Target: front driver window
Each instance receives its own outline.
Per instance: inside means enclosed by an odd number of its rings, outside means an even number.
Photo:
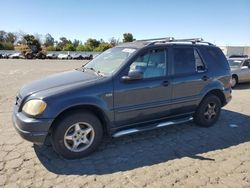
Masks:
[[[130,66],[130,71],[134,70],[138,70],[142,72],[143,74],[143,78],[148,78],[161,77],[166,75],[166,54],[164,49],[158,49],[154,50],[151,50],[148,52],[138,57]]]

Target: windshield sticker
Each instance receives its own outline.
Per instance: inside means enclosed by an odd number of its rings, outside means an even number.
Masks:
[[[121,51],[123,52],[132,53],[136,50],[134,49],[128,48],[125,48]]]

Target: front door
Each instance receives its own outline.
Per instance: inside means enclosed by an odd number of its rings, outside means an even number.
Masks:
[[[168,76],[168,51],[164,48],[154,49],[148,50],[139,54],[135,61],[131,62],[130,64],[118,78],[114,80],[114,106],[116,126],[118,127],[123,126],[144,122],[151,120],[155,120],[166,117],[169,113],[170,109],[171,93],[171,81]],[[129,71],[133,70],[140,70],[143,74],[143,79],[139,80],[127,81],[122,81],[121,77],[127,75]]]
[[[250,60],[245,60],[243,64],[242,65],[240,75],[241,81],[245,82],[249,82],[250,80]]]

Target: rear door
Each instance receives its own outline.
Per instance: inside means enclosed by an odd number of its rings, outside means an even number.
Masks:
[[[242,65],[240,75],[242,81],[246,82],[250,81],[250,60],[245,60]]]
[[[200,52],[197,48],[190,46],[181,46],[173,46],[172,50],[173,58],[172,56],[173,64],[173,79],[172,86],[173,84],[172,101],[172,113],[175,114],[184,113],[188,113],[194,111],[198,102],[200,98],[201,92],[205,85],[207,85],[210,81],[210,80],[207,74],[207,69]]]

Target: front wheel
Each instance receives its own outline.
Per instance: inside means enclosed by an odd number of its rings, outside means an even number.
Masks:
[[[220,115],[221,109],[221,102],[219,98],[215,95],[212,95],[212,94],[205,97],[200,104],[197,109],[194,116],[194,122],[198,125],[205,127],[209,127],[215,124],[218,119]]]
[[[52,145],[56,152],[65,158],[70,159],[75,159],[84,157],[96,150],[100,143],[102,139],[103,133],[103,129],[101,123],[97,117],[90,113],[86,112],[77,112],[73,113],[60,121],[55,127],[52,132]]]

